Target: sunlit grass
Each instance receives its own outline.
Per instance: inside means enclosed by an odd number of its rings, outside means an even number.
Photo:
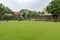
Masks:
[[[4,21],[6,22],[1,22],[0,25],[0,40],[60,40],[60,22],[55,22],[57,23],[53,22],[45,22],[41,21],[43,22],[39,21],[10,21],[8,22]]]

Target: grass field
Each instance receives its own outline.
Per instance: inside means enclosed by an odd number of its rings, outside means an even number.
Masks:
[[[0,22],[0,40],[60,40],[60,22],[55,22],[57,23],[53,22],[45,22],[35,21],[37,22],[33,21],[11,21],[7,22]]]

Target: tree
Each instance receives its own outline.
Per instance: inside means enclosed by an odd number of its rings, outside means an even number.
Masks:
[[[6,7],[2,4],[0,4],[0,18],[1,20],[3,16],[6,17],[3,15],[8,14],[13,14],[13,11],[7,7]]]
[[[3,14],[4,18],[6,16],[6,18],[7,22],[9,21],[7,20],[12,19],[9,17],[12,17],[13,13],[13,11],[7,7],[6,6],[3,12],[5,13]],[[5,15],[5,16],[4,16],[4,15]]]
[[[43,12],[38,12],[40,16],[44,16],[45,13],[42,11]]]
[[[0,4],[0,20],[2,18],[3,12],[3,11],[5,8],[3,4]]]
[[[49,14],[50,12],[53,16],[53,19],[56,21],[58,17],[59,14],[60,16],[60,0],[52,0],[49,4],[46,9],[48,12]]]
[[[6,7],[5,6],[4,13],[14,14],[13,13],[13,12],[10,8]]]
[[[21,11],[20,9],[20,13],[23,15],[19,15],[26,19],[28,14],[28,11],[30,11],[26,9],[22,9]]]
[[[20,16],[21,16],[25,19],[32,19],[30,18],[38,19],[38,16],[40,16],[40,13],[36,11],[32,11],[27,9],[24,9],[20,10]]]
[[[28,13],[28,17],[38,19],[40,15],[40,13],[36,11],[29,11]]]

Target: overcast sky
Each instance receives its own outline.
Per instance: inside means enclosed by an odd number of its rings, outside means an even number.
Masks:
[[[22,9],[27,9],[32,10],[41,11],[48,5],[51,0],[0,0],[0,4],[1,3],[8,7],[14,11],[18,11]]]

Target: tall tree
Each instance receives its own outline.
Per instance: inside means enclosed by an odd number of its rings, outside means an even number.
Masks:
[[[2,4],[0,4],[0,18],[1,20],[3,16],[6,17],[3,15],[8,14],[13,14],[12,10],[7,7],[6,7]],[[6,15],[6,16],[7,16],[8,15]]]
[[[5,8],[3,4],[0,4],[0,20],[2,17],[2,15]]]
[[[59,14],[60,16],[60,0],[52,0],[49,4],[46,9],[48,12],[49,14],[50,12],[53,16],[53,20],[54,18],[55,22],[58,17]]]
[[[6,7],[5,8],[3,12],[3,16],[6,18],[7,22],[10,18],[11,16],[12,18],[13,12],[10,8]]]
[[[10,8],[6,7],[5,6],[4,13],[14,14],[13,13],[13,12]]]

